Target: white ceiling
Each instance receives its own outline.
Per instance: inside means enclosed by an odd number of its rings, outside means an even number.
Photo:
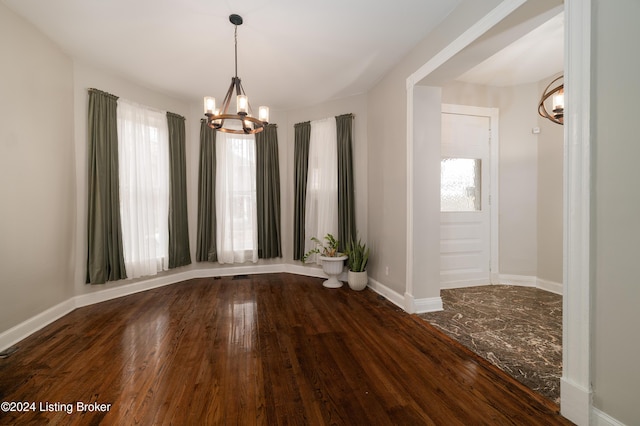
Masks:
[[[522,37],[460,76],[456,80],[470,83],[497,86],[507,86],[537,82],[563,70],[564,46],[564,13],[560,13]]]
[[[265,104],[281,110],[317,104],[328,100],[366,92],[458,4],[460,0],[347,0],[302,1],[298,0],[0,0],[39,29],[72,57],[106,69],[152,89],[190,100],[201,99],[203,95],[224,96],[233,75],[233,26],[227,19],[232,12],[242,15],[245,23],[238,28],[238,74],[253,105]]]

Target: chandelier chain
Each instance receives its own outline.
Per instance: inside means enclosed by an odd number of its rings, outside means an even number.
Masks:
[[[237,79],[238,75],[238,67],[237,62],[238,64],[237,53],[237,43],[238,45],[237,38],[237,29],[238,27],[236,23],[234,32],[235,50],[235,76]]]

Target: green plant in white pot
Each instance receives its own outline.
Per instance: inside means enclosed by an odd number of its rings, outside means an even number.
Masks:
[[[316,243],[316,247],[312,249],[303,256],[302,261],[306,262],[311,255],[315,254],[319,255],[320,260],[322,264],[323,271],[328,275],[329,279],[324,282],[322,286],[329,288],[338,288],[342,286],[342,283],[336,277],[342,273],[344,265],[344,261],[348,257],[339,251],[338,252],[339,242],[332,234],[327,234],[324,238],[326,242],[325,244],[316,237],[312,237],[311,240]]]
[[[347,245],[346,252],[348,259],[348,265],[349,269],[348,274],[348,283],[351,289],[354,290],[360,291],[367,287],[368,277],[366,270],[368,262],[370,251],[359,238],[357,242],[353,240]]]

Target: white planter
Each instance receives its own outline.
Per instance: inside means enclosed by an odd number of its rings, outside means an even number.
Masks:
[[[366,271],[358,272],[354,272],[350,270],[348,272],[348,282],[349,286],[352,290],[359,291],[364,290],[367,286],[368,280],[368,276]]]
[[[344,262],[348,257],[343,255],[338,257],[330,257],[320,256],[322,263],[323,270],[330,278],[324,282],[322,286],[329,288],[340,288],[343,283],[337,280],[337,276],[341,274],[344,266]]]

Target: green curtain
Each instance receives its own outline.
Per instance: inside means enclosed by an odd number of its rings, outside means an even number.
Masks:
[[[118,143],[117,130],[117,96],[95,89],[89,89],[88,131],[88,210],[87,283],[98,284],[126,278],[123,250],[119,195]]]
[[[281,226],[280,179],[278,149],[277,128],[276,124],[268,124],[262,132],[256,134],[256,176],[257,208],[258,248],[258,258],[269,258],[282,257],[280,232]]]
[[[216,164],[216,151],[215,147],[216,135],[216,131],[212,129],[207,125],[205,120],[201,120],[200,139],[200,159],[198,193],[198,214],[197,237],[197,245],[196,260],[213,262],[217,261],[216,238],[216,221],[215,188]]]
[[[294,260],[301,260],[304,255],[305,241],[305,211],[308,165],[309,150],[311,127],[311,122],[302,122],[294,125],[294,229],[294,249],[293,256]]]
[[[187,206],[185,135],[185,118],[167,111],[167,117],[169,136],[169,164],[170,172],[169,205],[169,216],[168,220],[169,232],[169,269],[191,264],[189,241]]]
[[[353,114],[345,114],[336,117],[337,133],[338,163],[338,238],[340,242],[340,251],[344,251],[348,243],[356,238],[354,185],[353,168],[352,143],[352,130]]]

